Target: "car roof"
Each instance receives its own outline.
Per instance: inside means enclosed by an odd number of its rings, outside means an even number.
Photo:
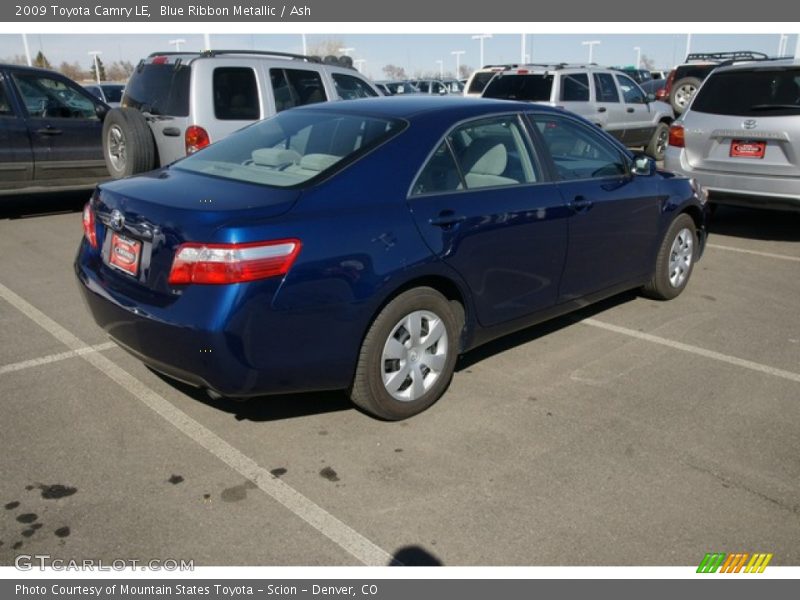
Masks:
[[[60,76],[64,76],[62,74],[56,71],[49,69],[33,66],[24,65],[8,63],[0,63],[0,68],[23,70],[42,73],[52,74],[56,74]]]
[[[411,119],[419,115],[439,111],[445,113],[455,121],[485,114],[522,111],[529,112],[533,110],[547,112],[562,113],[560,109],[518,101],[489,99],[452,95],[444,96],[420,94],[416,95],[369,98],[328,103],[319,103],[295,108],[291,110],[305,110],[360,114],[367,114],[389,118]]]
[[[760,60],[739,62],[720,66],[715,69],[713,73],[742,70],[767,69],[771,69],[783,67],[800,67],[800,57],[796,58],[787,58]]]

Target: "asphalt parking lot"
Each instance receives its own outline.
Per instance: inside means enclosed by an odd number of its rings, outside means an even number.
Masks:
[[[673,302],[655,302],[630,293],[480,348],[462,358],[448,394],[430,410],[404,423],[382,423],[352,408],[342,392],[259,399],[244,403],[209,400],[204,394],[158,376],[108,341],[81,303],[71,266],[81,233],[82,192],[0,203],[0,435],[4,451],[0,457],[0,565],[10,565],[18,554],[45,554],[64,559],[184,559],[199,565],[346,565],[402,563],[460,565],[697,565],[706,552],[771,552],[774,566],[800,563],[800,215],[720,208],[715,217],[707,250],[684,294]]]

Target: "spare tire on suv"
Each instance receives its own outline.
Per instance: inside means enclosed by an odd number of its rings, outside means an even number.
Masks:
[[[154,139],[145,117],[137,109],[129,108],[116,108],[109,111],[104,120],[102,136],[104,157],[109,173],[116,179],[151,170],[156,166],[156,156]]]

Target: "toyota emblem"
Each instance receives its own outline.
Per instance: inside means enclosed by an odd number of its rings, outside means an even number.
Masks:
[[[756,128],[758,122],[754,119],[748,119],[742,122],[742,128],[750,130]]]
[[[119,210],[115,209],[111,213],[109,222],[109,226],[115,231],[122,231],[124,224],[124,216]]]

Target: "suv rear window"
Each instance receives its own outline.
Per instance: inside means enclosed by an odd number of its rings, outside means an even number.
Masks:
[[[475,73],[469,85],[468,93],[475,94],[481,93],[492,78],[496,73],[496,71],[490,71],[486,72],[481,72]]]
[[[131,76],[125,88],[122,105],[154,114],[179,117],[188,116],[189,112],[189,101],[191,68],[186,65],[164,64],[143,64],[137,68]]]
[[[276,112],[280,112],[289,108],[326,101],[327,98],[321,77],[318,71],[293,69],[270,69],[270,75],[276,106]]]
[[[355,99],[360,98],[373,97],[377,96],[377,92],[370,88],[368,84],[360,78],[350,75],[338,73],[333,73],[332,76],[337,93],[342,100]]]
[[[513,74],[500,74],[491,81],[486,87],[483,93],[483,97],[492,98],[531,101],[550,101],[551,93],[554,77],[550,74],[527,74],[523,75]]]
[[[691,111],[696,112],[735,116],[775,116],[800,115],[800,69],[796,68],[740,70],[714,73],[706,82],[697,94],[691,106]]]

